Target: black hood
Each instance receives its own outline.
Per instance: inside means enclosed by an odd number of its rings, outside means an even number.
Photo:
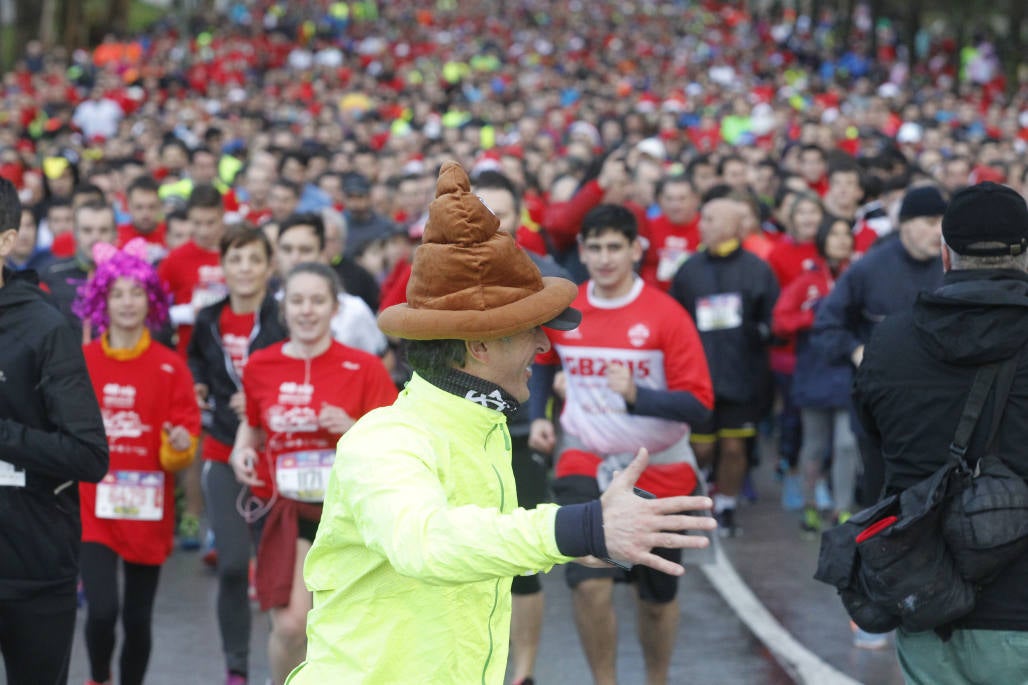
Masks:
[[[18,272],[13,271],[5,267],[3,271],[3,285],[0,289],[0,309],[5,309],[10,307],[19,306],[31,301],[45,299],[43,293],[38,287],[38,277],[35,271],[30,270]]]
[[[922,342],[933,355],[947,363],[977,365],[1006,359],[1018,352],[1028,343],[1028,274],[1017,270],[953,270],[945,275],[942,287],[932,293],[922,293],[915,304],[913,314],[915,328]]]

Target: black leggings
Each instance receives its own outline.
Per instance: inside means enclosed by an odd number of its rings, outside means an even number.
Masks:
[[[27,599],[0,600],[0,654],[4,663],[7,684],[14,685],[25,683],[36,683],[48,685],[66,685],[76,616],[76,601],[75,580],[65,587],[51,590],[45,594]]]
[[[115,643],[115,629],[119,613],[118,580],[118,564],[120,557],[110,548],[97,543],[83,543],[80,564],[81,574],[87,602],[87,616],[85,624],[85,635],[92,680],[104,682],[111,678],[111,664]],[[151,651],[151,630],[153,607],[161,566],[123,562],[124,576],[124,589],[120,610],[124,636],[120,658],[120,685],[142,684]]]

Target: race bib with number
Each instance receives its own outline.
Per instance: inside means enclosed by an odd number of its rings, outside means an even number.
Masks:
[[[671,281],[679,269],[687,260],[690,256],[691,252],[684,248],[680,249],[672,247],[664,247],[659,252],[659,258],[657,270],[657,280],[664,282]]]
[[[742,299],[739,293],[723,293],[704,297],[698,298],[696,310],[696,327],[701,332],[731,329],[736,328],[742,325]]]
[[[323,502],[335,455],[334,450],[312,450],[280,454],[276,461],[276,485],[281,496],[302,502],[317,503]]]
[[[164,473],[159,471],[115,471],[107,474],[103,480],[97,484],[95,514],[97,518],[145,521],[160,521],[164,515]]]
[[[0,487],[25,487],[26,483],[25,470],[16,468],[13,464],[0,460]]]

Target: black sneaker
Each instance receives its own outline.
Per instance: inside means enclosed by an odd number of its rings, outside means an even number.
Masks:
[[[741,535],[742,529],[736,523],[734,508],[726,508],[716,515],[719,533],[721,537],[733,538]]]

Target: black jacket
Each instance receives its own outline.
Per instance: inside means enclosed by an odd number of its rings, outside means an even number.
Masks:
[[[77,481],[98,482],[108,469],[108,449],[100,410],[86,368],[79,338],[35,284],[35,272],[15,274],[4,268],[4,286],[0,288],[0,454],[7,479],[24,477],[24,486],[0,485],[0,600],[25,597],[71,586],[76,582],[81,532]]]
[[[242,384],[228,355],[223,348],[219,324],[221,313],[230,301],[228,297],[198,311],[193,334],[187,349],[188,363],[195,382],[208,387],[212,413],[211,422],[205,427],[211,436],[224,444],[233,445],[239,424],[238,417],[229,405],[230,397],[242,388]],[[250,337],[249,353],[268,346],[287,338],[287,330],[279,318],[278,307],[273,295],[269,293],[263,301]]]
[[[718,256],[705,251],[696,253],[685,262],[673,278],[669,293],[689,312],[699,332],[708,363],[716,400],[749,404],[766,402],[770,373],[768,347],[771,331],[772,312],[779,293],[777,282],[769,266],[762,260],[740,247],[726,255]],[[720,313],[718,321],[709,321],[705,313],[716,309]]]
[[[81,321],[72,311],[72,305],[76,298],[78,287],[85,283],[88,278],[88,267],[76,257],[69,257],[53,262],[40,272],[40,280],[49,289],[51,300],[67,318],[77,332],[81,332]]]
[[[819,306],[812,332],[811,341],[829,361],[850,362],[854,350],[868,341],[874,329],[886,316],[910,310],[919,292],[935,290],[942,282],[943,269],[940,258],[919,261],[910,256],[897,235],[883,238],[863,257],[851,265],[838,280],[831,292]]]
[[[889,494],[900,491],[931,474],[949,458],[948,449],[976,371],[980,365],[1007,359],[1028,347],[1028,274],[1009,270],[959,271],[946,273],[941,289],[920,295],[911,312],[890,316],[875,329],[855,378],[854,395],[856,412],[869,437],[880,445],[885,463],[886,490]],[[1028,631],[1028,554],[1009,567],[980,593],[975,611],[957,624],[965,628]],[[1018,474],[1028,479],[1028,353],[1024,353],[1019,362],[997,439],[998,455]],[[970,445],[969,456],[981,455],[994,411],[991,398],[985,406]]]

